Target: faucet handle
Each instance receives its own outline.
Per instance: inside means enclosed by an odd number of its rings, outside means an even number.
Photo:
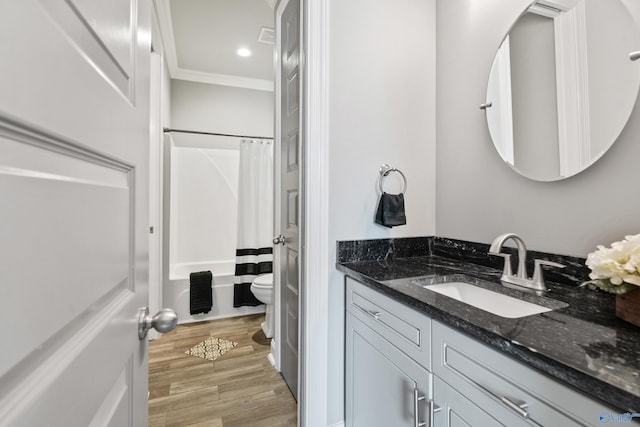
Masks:
[[[502,277],[508,276],[512,276],[512,272],[511,255],[506,253],[492,252],[488,252],[489,255],[498,256],[503,257],[504,259],[503,273]]]
[[[538,259],[534,259],[534,274],[532,279],[535,285],[537,285],[543,288],[545,287],[544,276],[544,270],[541,266],[551,266],[560,268],[564,268],[565,265],[555,262],[546,260]]]

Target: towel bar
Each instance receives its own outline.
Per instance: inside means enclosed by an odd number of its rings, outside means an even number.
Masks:
[[[403,172],[398,169],[394,167],[391,167],[387,164],[381,164],[379,171],[380,174],[379,179],[379,188],[381,193],[384,193],[383,186],[383,179],[391,173],[395,172],[399,173],[402,177],[403,181],[403,189],[401,193],[402,194],[406,193],[407,187],[407,181],[406,177]]]

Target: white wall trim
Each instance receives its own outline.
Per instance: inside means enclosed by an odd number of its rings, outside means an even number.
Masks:
[[[153,5],[154,3],[156,15],[160,29],[161,37],[164,50],[164,56],[171,75],[173,78],[173,70],[177,69],[177,57],[170,8],[169,0],[154,0]]]
[[[271,350],[267,357],[272,367],[273,366],[279,372],[279,368],[276,364],[276,359],[278,359],[278,348],[275,336],[271,341],[270,346]]]
[[[151,52],[150,87],[150,126],[149,159],[149,225],[154,231],[149,234],[149,308],[151,313],[155,313],[162,308],[162,290],[163,286],[162,273],[162,208],[163,204],[162,183],[162,134],[161,129],[162,55],[157,52]],[[154,329],[148,332],[150,341],[159,338],[159,333]]]
[[[282,100],[280,94],[282,93],[281,82],[281,68],[279,60],[280,56],[281,36],[280,26],[285,1],[279,1],[276,7],[275,16],[275,50],[277,58],[275,67],[274,126],[274,235],[278,235],[281,230],[280,218],[281,218],[282,195],[281,164],[282,160],[281,144],[282,138],[281,133],[281,108]],[[276,345],[281,329],[281,319],[280,315],[281,307],[281,276],[280,266],[282,262],[282,245],[275,245],[274,250],[274,267],[273,271],[274,277],[274,338],[272,341],[272,354],[274,361],[274,368],[280,372],[280,347]]]
[[[553,8],[552,9],[542,6],[538,3],[536,3],[529,7],[528,12],[530,13],[534,13],[538,15],[550,18],[554,18],[558,16],[559,15],[561,11],[559,9]]]
[[[305,138],[304,181],[305,191],[304,266],[304,283],[302,319],[303,336],[302,343],[301,380],[300,426],[327,426],[328,322],[329,280],[329,168],[329,58],[328,51],[329,43],[328,20],[330,3],[326,0],[303,0],[302,5],[305,36],[303,45],[304,83],[304,132]]]
[[[552,8],[561,11],[566,11],[570,10],[576,6],[582,0],[537,0],[536,3],[540,5],[547,6],[548,8]]]
[[[171,76],[173,79],[190,81],[194,82],[227,86],[244,88],[265,91],[274,91],[274,82],[271,80],[266,80],[229,75],[209,73],[181,68],[177,67],[173,69],[169,66]]]
[[[190,69],[181,68],[178,63],[175,42],[175,36],[173,30],[169,0],[154,0],[157,19],[160,27],[165,56],[169,70],[172,79],[191,81],[201,83],[211,84],[252,89],[266,91],[274,91],[274,86],[273,81],[230,75],[209,73]]]

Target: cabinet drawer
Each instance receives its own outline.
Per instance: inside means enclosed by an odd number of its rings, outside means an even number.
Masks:
[[[410,357],[424,367],[431,370],[431,356],[430,352],[431,338],[431,320],[422,313],[408,308],[404,305],[389,298],[348,277],[346,277],[346,301],[347,311],[406,353]]]
[[[433,330],[434,362],[434,373],[503,423],[510,426],[523,425],[562,426],[600,425],[599,416],[602,412],[619,413],[586,397],[580,393],[478,342],[473,339],[438,322],[434,321],[432,325]]]

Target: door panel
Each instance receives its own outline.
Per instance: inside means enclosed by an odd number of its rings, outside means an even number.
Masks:
[[[113,54],[103,46],[106,42],[96,37],[95,31],[82,24],[82,31],[74,32],[62,25],[80,26],[82,20],[77,15],[68,22],[59,18],[52,9],[69,8],[64,0],[26,0],[18,2],[3,2],[0,6],[0,56],[5,59],[0,69],[0,110],[5,118],[24,124],[29,128],[36,126],[48,134],[56,135],[73,144],[99,148],[101,153],[111,153],[116,158],[126,161],[131,155],[131,142],[148,135],[149,61],[150,51],[149,29],[150,5],[148,0],[124,1],[136,10],[137,20],[131,24],[135,42],[128,82],[125,94],[112,80],[123,71],[111,72],[110,68],[122,68],[121,63],[113,59]],[[98,52],[102,52],[102,59],[98,59]]]
[[[0,3],[0,55],[3,59],[0,69],[0,310],[2,352],[0,356],[0,426],[79,426],[96,425],[139,426],[147,424],[147,345],[137,337],[138,309],[147,305],[148,267],[148,174],[150,7],[149,0],[121,0],[106,2],[82,0],[26,0]]]
[[[299,237],[300,211],[300,126],[300,90],[299,71],[300,45],[299,28],[300,9],[299,0],[289,0],[284,7],[282,14],[277,17],[278,51],[279,82],[275,86],[280,88],[278,109],[280,143],[280,217],[279,224],[280,232],[285,238],[285,245],[280,250],[280,365],[282,375],[296,399],[298,394],[299,301],[300,272],[299,265],[300,243]]]
[[[130,100],[133,88],[130,84],[134,82],[132,78],[133,66],[136,38],[131,19],[135,12],[136,2],[131,0],[122,0],[106,2],[88,1],[89,0],[62,1],[40,0],[40,4],[78,50],[95,70],[114,85],[123,94]]]
[[[288,148],[287,155],[287,171],[291,172],[299,169],[299,136],[297,130],[292,133],[288,135],[287,148]]]
[[[127,425],[127,418],[131,410],[127,390],[131,385],[129,381],[131,364],[128,364],[126,368],[120,374],[116,382],[108,393],[101,406],[95,415],[89,427],[99,427],[104,425],[103,420],[110,420],[108,427],[114,427]]]
[[[403,426],[415,425],[415,421],[422,422],[427,418],[427,402],[431,394],[431,373],[418,364],[351,314],[347,312],[346,321],[346,356],[345,360],[346,410],[346,425],[350,427],[366,426],[370,427]],[[414,389],[426,398],[418,403],[418,414],[415,413]]]
[[[434,422],[437,426],[456,427],[480,426],[484,427],[503,426],[498,421],[477,406],[463,395],[451,387],[437,376],[434,376],[434,401],[442,409],[435,414]]]
[[[287,272],[285,281],[286,287],[284,294],[289,297],[283,301],[285,306],[286,320],[284,323],[286,325],[285,344],[286,348],[285,352],[290,356],[290,359],[296,361],[296,371],[297,369],[298,345],[299,305],[299,291],[298,287],[299,283],[298,252],[290,248],[286,248],[287,253],[286,260]]]
[[[297,232],[298,226],[298,217],[299,219],[298,210],[299,203],[298,196],[298,190],[288,190],[286,199],[287,206],[286,211],[286,226],[290,233]]]
[[[108,163],[106,159],[96,165],[86,152],[83,159],[71,157],[79,155],[77,151],[54,153],[47,150],[46,145],[39,147],[5,137],[1,139],[3,155],[0,159],[0,192],[3,196],[2,222],[12,226],[0,228],[0,242],[11,242],[11,250],[15,255],[0,258],[3,280],[13,286],[3,297],[4,313],[19,329],[0,330],[0,337],[13,343],[3,351],[0,375],[4,374],[23,358],[38,348],[52,335],[73,327],[74,321],[82,311],[115,288],[130,289],[132,282],[130,274],[132,239],[129,228],[132,215],[131,194],[129,186],[129,171],[127,166]],[[68,301],[68,303],[51,305],[51,301]],[[44,286],[34,286],[33,281],[42,281]],[[65,239],[66,250],[62,251],[61,239]]]

